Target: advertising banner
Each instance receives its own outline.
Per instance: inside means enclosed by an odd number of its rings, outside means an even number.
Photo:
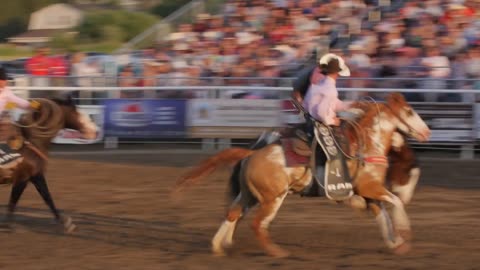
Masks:
[[[195,99],[188,102],[188,118],[187,122],[189,127],[191,137],[202,138],[249,138],[254,137],[266,129],[279,127],[282,125],[281,116],[281,100],[252,100],[230,99]]]
[[[186,101],[173,99],[165,100],[139,100],[117,99],[105,100],[104,128],[105,136],[124,138],[164,138],[186,137],[185,118],[185,113]]]

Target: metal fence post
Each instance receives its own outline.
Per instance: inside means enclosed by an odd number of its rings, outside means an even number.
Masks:
[[[207,139],[202,139],[202,144],[201,149],[204,151],[211,151],[215,150],[215,139],[209,138],[205,138]]]
[[[460,159],[465,160],[474,159],[475,155],[474,144],[466,144],[468,145],[463,145],[461,148]]]
[[[107,149],[117,149],[118,147],[118,137],[105,137],[104,142],[104,148]]]

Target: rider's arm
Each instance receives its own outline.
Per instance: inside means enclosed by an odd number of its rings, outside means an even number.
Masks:
[[[27,109],[30,108],[30,102],[22,98],[15,96],[15,94],[9,90],[7,89],[4,90],[8,91],[5,96],[8,102],[10,102],[14,103],[19,107],[23,109]]]

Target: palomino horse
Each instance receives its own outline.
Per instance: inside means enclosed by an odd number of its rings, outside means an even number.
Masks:
[[[356,195],[351,198],[351,204],[360,207],[366,202],[362,198],[368,198],[370,208],[373,212],[379,225],[384,240],[388,247],[400,254],[409,250],[410,223],[404,207],[404,203],[384,186],[388,165],[387,155],[394,144],[398,146],[397,129],[419,141],[427,141],[430,135],[430,130],[417,113],[407,104],[402,95],[394,93],[388,96],[386,104],[377,104],[369,105],[357,104],[365,111],[357,123],[361,129],[359,135],[353,126],[346,129],[345,134],[349,139],[351,148],[347,150],[347,154],[354,156],[355,149],[359,148],[363,158],[361,163],[354,160],[348,160],[348,167],[351,175],[355,176],[353,183]],[[234,232],[240,218],[253,206],[259,205],[252,227],[261,245],[268,254],[277,257],[288,256],[287,252],[275,244],[270,238],[268,228],[288,193],[299,193],[307,187],[312,180],[312,174],[310,168],[303,166],[287,167],[283,147],[277,144],[270,144],[258,150],[252,150],[241,148],[233,148],[227,149],[206,160],[191,170],[178,182],[174,192],[178,192],[189,183],[193,183],[214,172],[218,167],[233,164],[244,159],[240,176],[241,191],[229,207],[225,220],[212,240],[212,249],[215,254],[220,255],[224,254],[224,249],[232,245]],[[384,206],[384,202],[392,205],[393,226],[390,220],[390,216]],[[315,132],[319,132],[317,126]]]
[[[57,209],[48,188],[46,181],[45,174],[48,158],[47,158],[49,146],[52,140],[61,129],[66,128],[77,130],[82,134],[85,139],[92,139],[96,138],[97,134],[96,126],[89,117],[77,111],[73,102],[70,97],[66,100],[58,100],[38,99],[41,105],[40,110],[36,112],[29,112],[19,121],[21,128],[21,136],[23,140],[23,146],[18,150],[24,158],[22,162],[10,172],[3,172],[2,184],[13,184],[8,205],[7,222],[4,226],[9,229],[17,203],[29,182],[33,184],[54,215],[56,221],[63,224],[65,231],[68,233],[74,230],[75,226],[70,217],[63,217]]]

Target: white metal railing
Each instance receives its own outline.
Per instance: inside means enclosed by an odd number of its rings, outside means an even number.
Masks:
[[[172,91],[205,91],[209,93],[207,98],[222,98],[220,93],[230,90],[253,91],[277,91],[284,94],[280,99],[290,98],[289,92],[293,89],[290,87],[276,87],[254,86],[169,86],[147,87],[43,87],[21,86],[16,86],[10,88],[27,99],[30,95],[30,91],[67,91],[92,92],[104,92],[108,93],[108,97],[96,98],[87,97],[86,99],[94,99],[119,98],[120,91],[136,91],[155,90],[160,91],[165,90]],[[439,150],[461,150],[461,157],[468,159],[473,158],[475,154],[475,144],[479,144],[475,133],[479,127],[480,119],[477,119],[480,115],[472,111],[472,141],[456,141],[446,145],[456,145],[461,148],[454,148],[434,147],[430,145],[445,145],[444,143],[419,144],[415,146],[420,149]],[[435,93],[439,94],[446,93],[469,94],[480,94],[478,90],[466,89],[447,90],[441,89],[389,89],[367,88],[340,88],[339,92],[364,92],[387,93],[391,92],[414,93]],[[232,142],[228,139],[221,139],[217,140],[211,139],[202,139],[202,148],[211,149],[217,147],[223,148],[227,146]],[[105,146],[110,145],[116,145],[117,141],[113,142],[105,137]],[[456,102],[452,104],[472,104],[472,109],[476,102]],[[437,102],[433,103],[425,102],[418,102],[428,104],[450,104],[447,102]],[[143,140],[142,143],[148,143]],[[152,143],[159,143],[157,141]]]
[[[9,88],[13,90],[35,91],[39,90],[58,91],[112,91],[135,90],[141,91],[142,90],[167,90],[184,91],[188,90],[192,91],[199,90],[217,90],[221,91],[234,90],[269,91],[278,91],[283,92],[288,91],[292,91],[292,87],[280,87],[258,86],[164,86],[142,87],[91,87],[47,86],[14,86]],[[449,89],[403,89],[397,88],[393,89],[377,88],[337,88],[341,92],[368,92],[389,93],[393,92],[410,93],[438,93],[467,94],[480,94],[480,90],[468,89],[457,89],[453,90]]]

